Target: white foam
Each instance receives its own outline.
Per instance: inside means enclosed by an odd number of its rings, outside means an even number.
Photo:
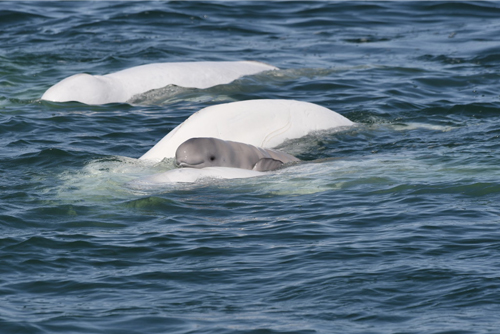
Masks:
[[[179,183],[191,183],[198,182],[205,179],[232,179],[256,177],[265,175],[267,173],[250,170],[236,168],[220,167],[207,167],[202,169],[190,168],[181,168],[169,170],[165,172],[142,178],[129,183],[130,186],[137,188],[149,188],[155,186],[161,186],[166,184]]]

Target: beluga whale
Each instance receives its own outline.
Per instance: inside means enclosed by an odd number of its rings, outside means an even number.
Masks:
[[[261,148],[251,145],[243,143],[231,141],[227,141],[215,138],[190,138],[179,146],[176,152],[175,159],[175,164],[179,167],[201,168],[212,167],[222,167],[239,168],[263,172],[278,169],[287,163],[300,161],[299,159],[286,153],[274,150]]]
[[[351,126],[355,124],[345,117],[327,108],[312,103],[293,100],[274,100],[265,99],[261,100],[251,100],[228,103],[212,106],[199,110],[171,131],[139,159],[144,160],[149,160],[158,162],[166,158],[175,158],[178,147],[189,139],[194,138],[214,138],[252,145],[259,148],[270,149],[274,148],[289,140],[303,137],[313,132]]]
[[[51,87],[44,93],[40,99],[55,102],[68,102],[73,101],[91,105],[97,105],[111,103],[125,103],[135,96],[151,90],[173,85],[189,88],[203,89],[222,84],[227,84],[243,76],[256,74],[264,71],[277,70],[278,68],[264,63],[253,61],[209,61],[205,62],[179,62],[147,64],[104,75],[92,75],[84,73],[76,74],[64,79]]]

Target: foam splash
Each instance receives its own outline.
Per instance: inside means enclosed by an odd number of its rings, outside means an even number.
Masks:
[[[184,168],[172,169],[165,172],[138,179],[128,183],[129,187],[137,189],[152,189],[170,184],[181,183],[195,183],[207,179],[237,179],[263,176],[267,173],[244,169],[223,167],[207,167],[202,169],[190,168]]]
[[[312,194],[328,191],[338,191],[355,187],[362,187],[378,189],[382,186],[392,187],[399,184],[424,184],[460,180],[465,176],[479,179],[482,175],[475,169],[465,170],[453,162],[441,158],[442,154],[436,150],[432,152],[416,150],[390,154],[368,154],[364,152],[346,157],[329,158],[294,164],[276,171],[262,173],[248,170],[221,167],[201,169],[176,169],[172,159],[154,162],[123,157],[111,157],[91,161],[79,170],[66,171],[59,176],[58,197],[79,200],[97,201],[113,199],[129,199],[138,196],[151,195],[206,186],[230,188],[234,187],[236,192],[247,187],[249,192],[255,192],[279,196]],[[325,136],[323,132],[281,145],[295,155],[310,151],[312,147],[317,146],[318,138]],[[450,127],[418,123],[394,124],[379,124],[386,131],[409,131],[422,128],[434,131],[451,131]],[[488,172],[499,173],[497,169]]]
[[[431,124],[422,123],[418,122],[408,122],[410,123],[392,124],[390,126],[391,128],[397,131],[408,131],[420,129],[435,131],[446,132],[447,132],[451,131],[458,128],[457,127]]]
[[[234,186],[238,190],[247,187],[252,191],[276,195],[296,195],[311,194],[326,191],[343,189],[346,185],[355,180],[362,179],[369,181],[370,177],[395,174],[394,170],[401,174],[403,170],[410,171],[415,170],[415,161],[393,157],[388,159],[352,157],[347,160],[329,159],[313,162],[305,162],[297,164],[272,172],[259,172],[242,169],[219,167],[200,169],[174,169],[172,161],[164,161],[160,163],[153,164],[135,159],[120,157],[114,157],[109,159],[100,159],[89,162],[85,167],[78,171],[68,171],[59,175],[60,184],[57,191],[59,197],[69,200],[88,201],[108,201],[114,199],[128,199],[138,196],[150,195],[194,188],[201,186],[228,187]],[[421,173],[427,173],[429,169],[425,166],[419,169]]]

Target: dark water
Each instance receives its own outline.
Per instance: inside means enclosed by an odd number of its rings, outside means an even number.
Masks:
[[[478,333],[498,333],[500,326],[500,171],[498,155],[500,140],[500,2],[60,2],[0,2],[0,333]],[[212,181],[150,189],[131,189],[126,186],[129,180],[172,168],[168,161],[151,167],[136,160],[168,132],[194,112],[208,105],[259,98],[297,99],[325,106],[360,124],[347,131],[317,134],[287,143],[281,148],[305,160],[332,159],[290,167],[264,178]],[[134,104],[92,106],[76,103],[51,103],[38,100],[47,87],[74,73],[104,74],[149,62],[258,60],[280,67],[281,71],[244,78],[232,83],[204,90],[166,89],[142,95]]]

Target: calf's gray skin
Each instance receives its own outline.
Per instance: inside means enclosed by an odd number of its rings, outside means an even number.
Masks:
[[[183,143],[177,148],[175,157],[176,165],[180,167],[202,168],[207,167],[226,167],[239,168],[260,171],[268,171],[278,169],[285,163],[301,161],[295,157],[286,153],[257,147],[243,143],[223,140],[215,138],[191,138]]]

